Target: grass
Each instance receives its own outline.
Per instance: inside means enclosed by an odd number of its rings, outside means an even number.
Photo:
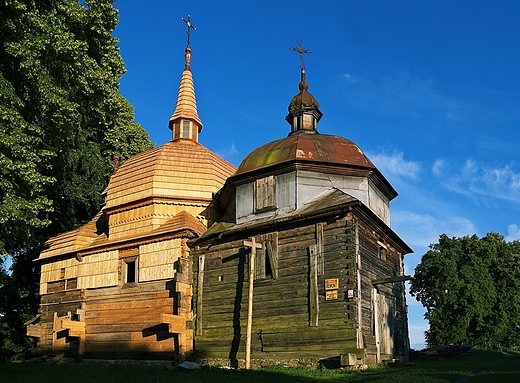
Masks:
[[[202,383],[206,382],[215,383],[225,382],[248,383],[263,382],[275,383],[279,382],[290,383],[300,382],[309,383],[368,382],[374,383],[383,382],[415,383],[458,382],[465,378],[467,383],[491,382],[510,383],[520,381],[520,352],[502,352],[478,351],[471,355],[449,359],[419,360],[412,365],[379,365],[364,371],[356,370],[331,370],[319,369],[272,367],[259,370],[227,370],[215,368],[192,371],[185,371],[156,367],[125,366],[119,365],[68,364],[58,365],[42,365],[25,362],[8,362],[0,363],[0,381],[4,383],[52,383],[71,380],[75,383],[178,383]]]

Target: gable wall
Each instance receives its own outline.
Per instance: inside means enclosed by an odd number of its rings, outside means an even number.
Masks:
[[[183,249],[181,239],[172,239],[172,240],[150,243],[152,244],[141,245],[139,251],[139,282],[143,282],[155,280],[174,278],[175,276],[175,272],[174,263],[181,257]]]

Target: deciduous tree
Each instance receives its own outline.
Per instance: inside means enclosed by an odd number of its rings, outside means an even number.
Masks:
[[[445,344],[470,343],[487,348],[514,347],[520,345],[520,250],[518,241],[507,243],[502,235],[495,233],[488,233],[483,239],[475,235],[458,238],[449,238],[444,234],[440,236],[438,243],[432,245],[415,269],[415,279],[411,283],[411,294],[427,308],[425,316],[430,326],[425,335],[428,346],[434,347]]]
[[[101,207],[101,195],[108,182],[112,169],[112,154],[118,154],[122,161],[136,153],[154,147],[144,129],[134,121],[133,107],[119,92],[119,81],[125,70],[117,45],[118,40],[112,36],[118,20],[112,0],[7,0],[0,3],[0,184],[0,251],[12,257],[12,272],[1,271],[0,294],[9,298],[0,300],[0,344],[20,345],[20,337],[3,338],[23,330],[23,321],[27,315],[36,313],[37,295],[37,275],[32,259],[37,256],[44,241],[53,235],[73,229],[91,219]],[[18,348],[13,346],[0,357],[11,357]]]

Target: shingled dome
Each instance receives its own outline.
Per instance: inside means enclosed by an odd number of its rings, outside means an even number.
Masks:
[[[112,177],[106,192],[107,194],[105,207],[110,208],[151,197],[164,197],[195,200],[202,199],[211,200],[212,194],[222,187],[227,177],[234,173],[234,166],[197,142],[186,139],[178,139],[137,155],[127,160]]]

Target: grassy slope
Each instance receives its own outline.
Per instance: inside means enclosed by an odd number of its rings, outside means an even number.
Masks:
[[[315,370],[279,367],[253,371],[243,371],[208,369],[187,372],[155,367],[88,365],[75,364],[50,366],[27,363],[0,363],[0,383],[50,383],[70,381],[77,383],[135,383],[139,382],[154,383],[202,383],[206,382],[213,383],[227,382],[246,383],[264,382],[275,383],[279,382],[290,383],[296,382],[311,383],[368,382],[374,383],[381,382],[417,383],[426,382],[456,382],[469,377],[467,383],[491,382],[496,381],[503,383],[520,382],[520,353],[506,353],[479,351],[472,355],[460,358],[419,361],[411,366],[381,366],[372,368],[366,371]]]

